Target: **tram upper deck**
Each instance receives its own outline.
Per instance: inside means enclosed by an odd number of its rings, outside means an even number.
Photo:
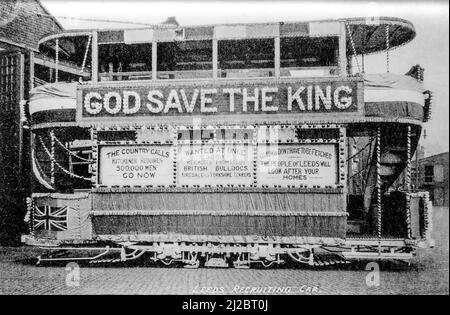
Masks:
[[[364,65],[355,58],[375,53],[386,53],[412,40],[415,36],[414,26],[407,21],[395,18],[356,18],[296,23],[287,22],[281,23],[245,24],[182,27],[169,25],[143,29],[71,31],[43,38],[40,43],[40,51],[34,58],[34,84],[38,86],[31,95],[29,111],[35,128],[69,125],[128,125],[137,119],[157,124],[178,123],[174,114],[203,115],[206,122],[216,123],[204,102],[227,103],[216,110],[221,117],[230,117],[230,111],[240,113],[245,122],[263,123],[266,118],[256,113],[277,113],[278,123],[327,122],[349,123],[354,122],[401,121],[419,124],[427,118],[426,99],[422,85],[423,71],[420,67],[408,75],[399,75],[391,73],[375,74],[364,74]],[[92,105],[111,97],[117,101],[111,91],[118,92],[121,103],[111,111],[105,108],[97,110]],[[144,110],[147,98],[156,99],[163,103],[161,108],[158,101],[149,110]],[[128,101],[135,103],[138,97],[140,110],[129,110]],[[82,112],[86,101],[90,103],[91,112]],[[341,113],[345,115],[328,115],[327,112]],[[253,106],[255,96],[260,106]],[[194,93],[199,93],[198,99],[193,100]],[[111,119],[95,119],[104,115]],[[173,106],[177,99],[181,107]],[[129,88],[128,94],[120,93]],[[174,93],[170,87],[178,89]]]

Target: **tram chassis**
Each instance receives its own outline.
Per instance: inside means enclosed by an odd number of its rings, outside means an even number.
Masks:
[[[197,268],[201,267],[224,268],[232,267],[242,269],[246,269],[256,265],[266,268],[273,266],[279,266],[291,262],[298,266],[321,267],[348,264],[357,261],[399,261],[409,264],[416,254],[416,248],[434,247],[434,240],[426,240],[379,239],[375,238],[366,239],[350,238],[333,243],[288,244],[284,243],[229,243],[207,242],[134,242],[94,241],[71,243],[64,242],[58,243],[39,240],[27,236],[22,240],[28,245],[36,246],[47,253],[37,257],[36,265],[44,265],[53,263],[70,262],[87,263],[91,265],[124,263],[144,258],[153,263],[160,263],[166,266],[174,264],[179,264],[186,268]]]

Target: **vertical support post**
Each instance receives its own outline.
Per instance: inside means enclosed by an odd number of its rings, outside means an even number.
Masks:
[[[34,52],[32,51],[30,51],[29,60],[29,70],[30,68],[29,77],[29,89],[28,93],[33,87],[34,89],[34,79],[35,75],[34,70]]]
[[[381,128],[382,127],[378,126],[376,132],[376,176],[377,210],[377,226],[378,246],[378,250],[380,254],[381,248],[382,226],[382,207],[381,184],[381,132]]]
[[[281,39],[280,41],[280,36],[276,36],[274,40],[274,44],[275,52],[274,50],[275,56],[274,64],[275,68],[275,76],[276,78],[280,78],[280,74],[281,58],[281,49],[280,45]]]
[[[252,125],[253,129],[252,146],[253,144],[253,154],[252,158],[253,164],[253,182],[251,186],[252,187],[257,187],[258,185],[257,169],[258,167],[258,141],[259,131],[261,127],[262,126],[258,126]]]
[[[51,174],[50,181],[53,186],[55,183],[55,146],[54,131],[52,130],[50,131],[51,147]]]
[[[213,39],[212,42],[212,63],[213,75],[213,79],[219,78],[218,77],[218,41],[217,39]]]
[[[100,186],[98,185],[97,174],[99,165],[98,164],[98,137],[97,130],[92,127],[91,128],[91,135],[92,155],[92,159],[94,163],[92,165],[92,175],[91,180],[92,186],[96,187]]]
[[[157,42],[153,41],[152,44],[152,79],[153,81],[157,80]]]
[[[411,127],[409,124],[407,127],[407,134],[406,155],[407,161],[406,172],[406,176],[405,185],[406,191],[410,192],[411,190],[411,168],[412,170],[411,163]]]
[[[412,235],[411,226],[411,171],[411,125],[407,125],[407,148],[406,153],[407,157],[406,178],[405,182],[406,194],[406,204],[405,208],[406,214],[407,236],[410,239]]]
[[[30,235],[34,237],[35,236],[34,225],[34,210],[33,201],[32,197],[27,197],[26,199],[27,213],[29,217],[28,218],[28,223],[30,234]]]
[[[98,58],[98,33],[97,31],[93,31],[92,36],[92,44],[91,42],[92,48],[92,55],[91,60],[92,66],[91,75],[91,79],[93,83],[97,83],[98,81],[98,71],[99,67]]]
[[[349,194],[354,193],[354,187],[352,179],[351,181],[353,174],[353,169],[354,159],[353,155],[355,150],[353,150],[354,146],[355,145],[351,142],[353,141],[354,143],[354,139],[353,137],[351,138],[347,136],[346,138],[347,142],[347,152],[346,156],[347,164],[347,185],[346,185],[349,192]]]
[[[25,106],[26,102],[24,101],[25,97],[25,80],[24,76],[25,68],[25,59],[23,54],[18,54],[18,63],[16,69],[18,73],[19,79],[19,106],[18,139],[18,159],[17,163],[19,172],[19,176],[18,177],[20,188],[22,188],[22,181],[23,177],[22,170],[22,166],[23,160],[22,162],[24,148],[23,143],[23,125],[25,117]]]
[[[350,41],[351,46],[354,57],[358,70],[359,73],[361,73],[361,68],[357,57],[357,53],[356,48],[352,35],[351,30],[349,24],[345,24],[345,27],[348,33],[348,34]],[[350,61],[351,63],[351,58]]]
[[[389,33],[390,31],[389,26],[387,23],[385,28],[386,46],[386,65],[387,71],[389,74],[390,68],[390,61],[389,50],[390,48],[389,35],[390,37]]]
[[[55,82],[58,82],[59,78],[59,40],[58,37],[55,41],[55,51],[56,55],[55,64]]]
[[[339,129],[339,185],[344,188],[344,191],[347,192],[348,190],[348,185],[346,185],[348,177],[347,168],[347,160],[348,156],[347,143],[348,140],[347,135],[347,131],[345,127],[340,126]]]
[[[347,76],[347,66],[346,45],[346,29],[345,22],[341,22],[340,25],[339,47],[339,70],[340,76],[344,76],[343,77]]]
[[[172,156],[173,176],[173,186],[175,187],[177,186],[179,181],[178,176],[177,168],[178,168],[178,141],[178,132],[177,128],[172,128]]]

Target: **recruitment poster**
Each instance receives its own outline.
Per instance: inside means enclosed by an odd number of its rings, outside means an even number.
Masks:
[[[267,185],[271,186],[278,185],[283,187],[305,185],[312,186],[316,185],[320,186],[333,185],[337,183],[337,163],[336,146],[333,144],[307,144],[281,145],[273,144],[271,145],[262,145],[258,146],[258,168],[257,177],[259,186]]]
[[[143,186],[148,185],[169,185],[173,184],[173,167],[171,145],[146,145],[144,146],[103,146],[100,150],[100,165],[99,182],[103,185],[118,185],[123,186],[128,185],[132,186],[139,185]]]
[[[244,144],[218,144],[196,145],[183,144],[178,146],[177,164],[178,174],[178,185],[196,185],[203,186],[210,185],[214,186],[219,185],[243,185],[250,186],[253,182],[253,146]]]

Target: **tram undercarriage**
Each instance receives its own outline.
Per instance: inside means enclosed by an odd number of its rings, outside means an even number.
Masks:
[[[398,261],[410,263],[414,256],[416,248],[430,246],[424,242],[405,242],[404,240],[348,239],[334,244],[309,244],[295,245],[267,243],[219,243],[207,242],[203,243],[185,242],[135,242],[109,242],[104,247],[100,247],[96,244],[61,244],[57,246],[48,244],[35,243],[31,240],[26,241],[29,245],[38,246],[44,253],[37,258],[36,265],[42,265],[65,262],[73,262],[84,263],[88,265],[108,265],[132,262],[138,260],[148,263],[159,263],[164,266],[175,265],[190,268],[208,267],[213,268],[227,268],[231,267],[245,269],[256,265],[266,268],[287,265],[296,266],[324,267],[349,264],[355,261]]]

